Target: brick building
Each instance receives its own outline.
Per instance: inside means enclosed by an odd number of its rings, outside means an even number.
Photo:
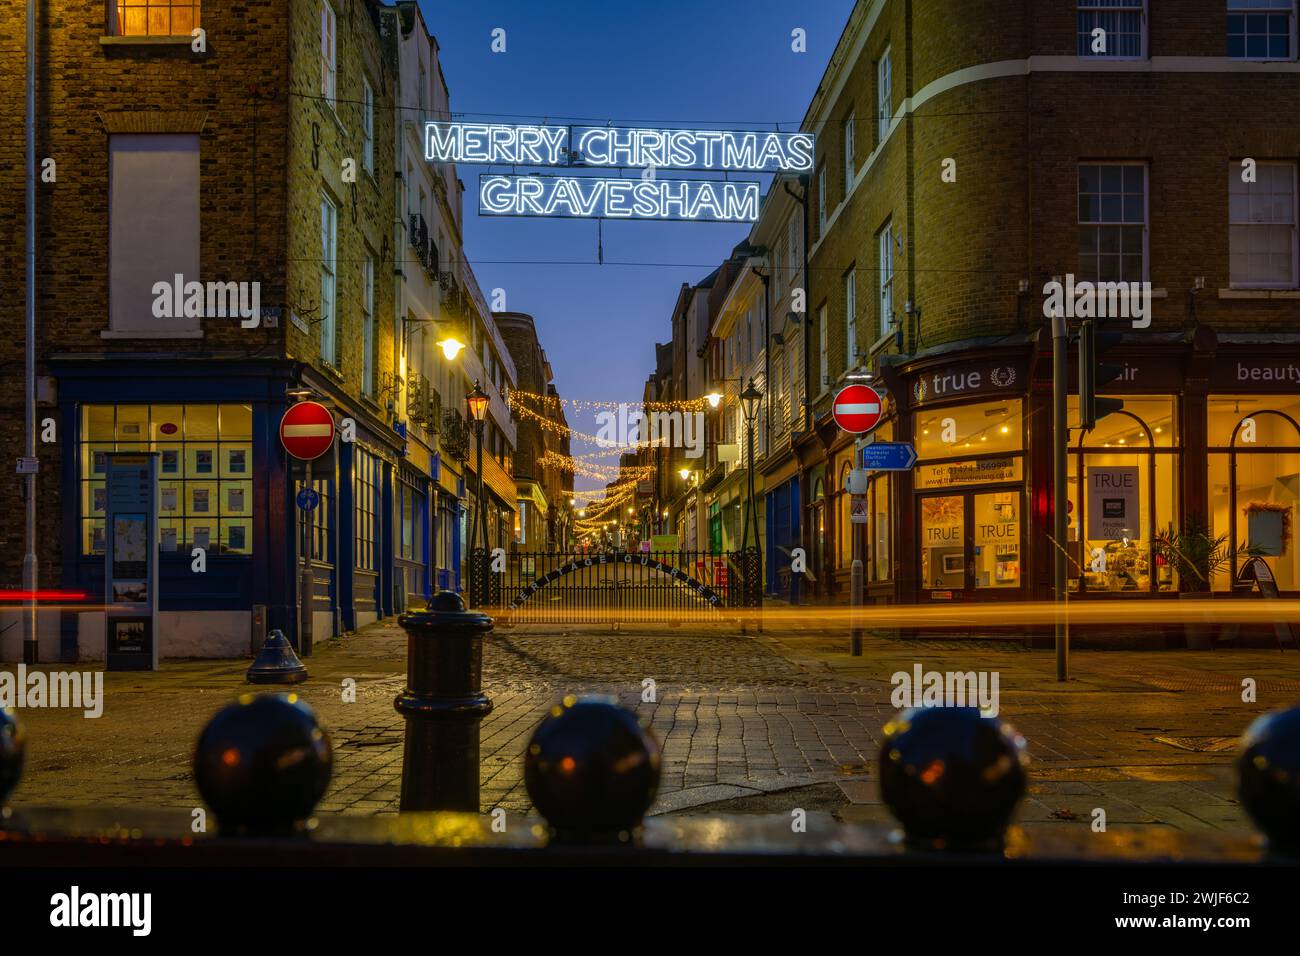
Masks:
[[[421,96],[396,12],[372,0],[256,0],[241,7],[163,0],[145,8],[58,3],[39,20],[37,156],[53,159],[58,175],[38,185],[38,420],[53,418],[58,440],[39,446],[40,582],[104,593],[104,454],[136,450],[158,454],[160,475],[159,644],[162,657],[245,655],[257,636],[257,612],[264,607],[266,626],[298,634],[300,551],[309,550],[314,575],[313,628],[317,640],[394,612],[406,598],[456,583],[466,516],[464,474],[441,482],[437,389],[427,346],[410,338],[420,318],[402,274],[417,262],[398,168],[401,88]],[[513,522],[512,427],[504,400],[514,369],[462,253],[458,232],[447,240],[443,264],[454,258],[459,314],[469,348],[449,398],[459,402],[465,376],[481,377],[492,396],[487,486],[499,495],[490,523],[499,541]],[[6,53],[0,55],[2,213],[14,224],[23,222],[23,5],[0,5]],[[294,505],[302,475],[280,446],[277,426],[287,406],[305,394],[324,402],[350,434],[312,468],[321,504],[306,516]],[[13,453],[22,447],[22,296],[10,296],[2,314],[0,435]],[[100,659],[106,643],[103,613],[49,612],[41,619],[41,659]],[[181,281],[230,284],[252,308],[247,318],[212,308],[212,296],[167,315],[155,285]],[[23,550],[19,485],[1,490],[4,579],[18,581]],[[21,290],[26,277],[18,242],[0,258],[0,284]],[[459,214],[460,185],[452,170],[446,187]],[[206,551],[206,572],[191,571],[193,548]],[[17,653],[10,628],[0,658]]]
[[[1300,256],[1297,252],[1296,169],[1300,154],[1300,89],[1295,4],[1290,0],[1099,3],[865,0],[855,7],[803,124],[818,133],[816,171],[809,185],[812,429],[797,437],[805,541],[823,568],[820,592],[847,601],[848,497],[842,489],[858,444],[830,421],[831,396],[853,376],[870,374],[888,390],[889,419],[872,437],[914,442],[920,460],[912,472],[874,474],[863,543],[870,600],[920,602],[1048,597],[1051,585],[1051,342],[1045,304],[1051,281],[1150,283],[1150,321],[1110,315],[1101,326],[1123,334],[1106,359],[1124,370],[1103,392],[1124,402],[1085,436],[1072,429],[1069,478],[1071,587],[1082,596],[1159,598],[1189,587],[1155,549],[1156,536],[1206,523],[1229,542],[1260,545],[1283,591],[1300,591],[1300,566],[1290,532],[1300,494]],[[1070,423],[1078,425],[1076,387],[1071,374]],[[1078,299],[1069,325],[1076,330],[1088,307]],[[1231,588],[1231,568],[1212,581],[1215,591]],[[1113,481],[1131,489],[1114,497],[1099,490]]]
[[[514,464],[518,503],[512,546],[525,551],[563,550],[567,545],[560,532],[569,526],[574,473],[547,461],[547,452],[568,458],[570,445],[563,405],[553,382],[553,370],[539,341],[533,316],[517,312],[496,312],[493,318],[513,359],[518,378],[514,402],[554,424],[549,428],[531,414],[521,413],[516,423],[517,441]]]

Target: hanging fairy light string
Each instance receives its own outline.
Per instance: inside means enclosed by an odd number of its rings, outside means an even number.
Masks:
[[[623,506],[629,504],[634,497],[639,478],[633,477],[609,485],[603,498],[588,502],[583,510],[587,513],[575,520],[575,529],[580,532],[593,531],[613,520],[621,518]]]
[[[543,395],[513,388],[510,394],[512,404],[516,398],[530,402],[534,407],[559,413],[566,408],[576,412],[630,408],[638,408],[646,412],[661,411],[679,411],[684,412],[703,411],[710,407],[707,399],[702,397],[694,399],[675,401],[640,401],[626,402],[564,398],[553,395]]]
[[[594,464],[548,450],[539,459],[540,467],[550,468],[604,481],[612,481],[622,476],[635,476],[638,480],[653,476],[656,467],[652,465],[636,466],[629,468],[616,465],[606,465]]]
[[[628,451],[644,448],[660,447],[668,444],[670,440],[666,436],[649,440],[623,443],[611,442],[608,438],[578,431],[544,416],[522,404],[517,404],[512,407],[524,416],[540,425],[544,429],[558,435],[598,445],[602,447]]]

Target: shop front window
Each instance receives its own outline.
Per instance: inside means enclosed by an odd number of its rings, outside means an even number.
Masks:
[[[964,552],[965,499],[962,495],[931,496],[922,500],[920,514],[921,587],[945,591],[959,591],[964,589],[966,568]]]
[[[1068,460],[1068,571],[1072,587],[1088,592],[1139,593],[1175,590],[1178,584],[1175,569],[1154,551],[1156,535],[1175,531],[1178,514],[1178,463],[1175,405],[1173,398],[1143,398],[1124,396],[1124,409],[1101,419],[1093,430],[1080,438]],[[1077,422],[1078,400],[1073,395],[1068,402],[1068,420]]]
[[[875,582],[892,580],[892,523],[891,514],[892,476],[887,471],[873,474],[869,485],[868,504],[869,580]]]
[[[225,404],[195,405],[87,405],[82,407],[80,475],[82,489],[80,513],[82,555],[103,554],[107,452],[156,452],[159,457],[159,550],[187,554],[196,546],[210,553],[251,554],[253,513],[252,476],[252,413],[250,405]]]
[[[851,520],[852,495],[848,492],[848,479],[851,469],[851,464],[845,462],[840,472],[837,515],[838,521],[838,535],[839,567],[849,568],[853,559],[853,539],[854,527]]]
[[[378,511],[379,471],[377,457],[358,447],[355,455],[353,484],[354,498],[354,568],[361,570],[376,571],[376,515]]]
[[[1300,563],[1296,559],[1293,531],[1300,488],[1300,396],[1245,396],[1237,397],[1211,397],[1208,401],[1209,489],[1211,535],[1226,536],[1224,544],[1229,556],[1210,581],[1215,591],[1228,591],[1251,555],[1263,557],[1282,591],[1300,589]]]
[[[1023,447],[1022,404],[1017,398],[999,401],[923,410],[917,414],[917,453],[919,459],[938,459],[1006,452],[1019,453]]]

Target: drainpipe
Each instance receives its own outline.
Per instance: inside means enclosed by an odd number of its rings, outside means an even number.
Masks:
[[[25,337],[25,457],[35,459],[35,380],[36,238],[35,74],[36,70],[36,0],[28,0],[26,31],[26,310]],[[25,600],[23,661],[29,665],[39,662],[36,595],[39,580],[36,547],[36,474],[30,473],[25,476],[25,502],[26,512],[25,553],[23,561],[23,586],[27,594]]]

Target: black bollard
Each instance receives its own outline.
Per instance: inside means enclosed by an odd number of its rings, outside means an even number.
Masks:
[[[273,835],[293,833],[309,815],[328,788],[332,769],[332,747],[311,709],[294,694],[245,695],[216,714],[201,732],[195,749],[193,771],[199,793],[216,816],[221,835]]]
[[[635,713],[607,699],[590,697],[580,699],[570,696],[555,706],[533,734],[525,755],[525,786],[534,805],[546,819],[557,843],[611,843],[633,839],[656,795],[660,777],[661,750],[653,733],[641,725]]]
[[[1239,799],[1252,820],[1267,838],[1270,853],[1287,857],[1300,857],[1300,706],[1288,710],[1262,715],[1251,724],[1242,739],[1240,752],[1236,762]]]
[[[1023,739],[1009,724],[995,718],[983,717],[975,707],[930,707],[906,710],[885,726],[879,759],[881,797],[902,825],[909,844],[934,849],[992,849],[1002,845],[1004,832],[1026,788],[1028,758]]]
[[[5,708],[0,708],[0,805],[2,805],[17,786],[21,777],[25,756],[25,740],[23,730],[14,717]]]
[[[398,622],[408,635],[408,679],[406,688],[395,700],[394,707],[406,720],[400,810],[451,810],[479,813],[480,757],[480,722],[492,711],[493,704],[482,692],[482,641],[494,628],[493,618],[479,612],[467,611],[463,599],[456,592],[442,591],[434,596],[427,610],[400,615]]]
[[[308,670],[295,653],[290,643],[279,628],[271,631],[254,661],[246,671],[246,681],[256,684],[290,684],[302,682],[308,678]]]

